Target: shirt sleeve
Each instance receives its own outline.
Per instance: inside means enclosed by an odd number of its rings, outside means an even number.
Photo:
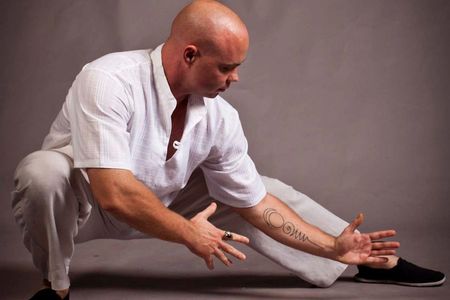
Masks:
[[[266,190],[252,160],[248,154],[248,144],[243,131],[237,112],[232,119],[227,122],[222,122],[214,144],[208,157],[200,166],[204,173],[206,183],[210,194],[212,198],[233,207],[250,207],[259,203],[266,194]]]
[[[72,143],[75,168],[85,168],[89,167],[131,169],[130,140],[130,133],[126,128],[132,114],[131,106],[123,86],[118,80],[110,74],[102,70],[84,68],[77,77],[68,94],[69,116],[72,134]]]

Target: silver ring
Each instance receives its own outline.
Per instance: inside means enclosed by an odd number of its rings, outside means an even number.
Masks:
[[[233,234],[229,231],[225,231],[223,236],[222,239],[225,240],[229,240],[233,239]]]

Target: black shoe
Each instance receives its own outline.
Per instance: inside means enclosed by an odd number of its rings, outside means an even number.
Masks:
[[[397,265],[390,269],[377,269],[364,266],[358,266],[359,273],[354,276],[355,281],[370,283],[386,283],[418,287],[426,287],[442,285],[445,282],[446,278],[443,273],[423,268],[408,262],[400,257],[399,259]]]
[[[69,300],[70,296],[70,290],[69,292],[66,296],[65,298],[61,299],[59,295],[53,290],[50,288],[46,288],[39,291],[31,298],[28,300]]]

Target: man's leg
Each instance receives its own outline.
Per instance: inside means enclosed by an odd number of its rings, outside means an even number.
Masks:
[[[72,256],[74,247],[73,237],[77,234],[78,228],[89,217],[90,207],[88,203],[79,201],[71,186],[74,182],[74,171],[71,159],[64,154],[53,151],[37,151],[27,156],[19,163],[14,176],[15,189],[12,193],[12,205],[14,216],[22,232],[23,240],[26,247],[32,255],[34,264],[41,273],[46,282],[51,282],[52,290],[61,291],[67,290],[70,284],[68,274],[70,260]]]
[[[57,151],[36,151],[23,159],[17,167],[14,177],[15,189],[12,193],[12,205],[15,218],[22,232],[24,244],[31,254],[35,265],[42,275],[46,286],[58,291],[68,289],[70,285],[68,273],[70,261],[74,251],[74,244],[100,238],[129,239],[147,237],[144,234],[119,221],[109,214],[101,209],[93,198],[89,185],[84,178],[80,170],[73,168],[73,160],[68,156]]]
[[[334,283],[346,268],[348,266],[341,263],[293,249],[275,241],[251,225],[246,225],[246,231],[253,236],[253,248],[260,252],[266,256],[290,270],[306,281],[311,283],[320,287],[327,287]],[[339,235],[348,223],[333,214],[305,195],[276,179],[262,176],[262,179],[267,191],[284,202],[306,221],[318,227],[324,231],[334,236]]]
[[[345,269],[346,265],[330,260],[305,253],[286,246],[272,239],[245,221],[230,208],[224,205],[219,205],[218,211],[209,219],[218,228],[235,232],[249,237],[251,247],[255,250],[288,269],[306,281],[321,287],[326,287],[331,285]],[[386,265],[376,269],[365,266],[358,266],[360,272],[355,277],[357,281],[380,283],[389,283],[413,286],[434,286],[442,284],[446,279],[443,273],[420,267],[391,255]],[[339,235],[348,223],[337,217],[305,195],[276,179],[262,176],[267,191],[282,200],[308,222],[315,225],[334,236]],[[213,200],[209,197],[202,173],[199,169],[192,176],[188,185],[178,196],[171,208],[189,218],[205,208]]]
[[[24,244],[31,254],[35,265],[42,275],[45,286],[59,292],[59,296],[67,294],[70,283],[68,274],[70,261],[74,251],[74,244],[100,238],[132,239],[147,237],[143,234],[119,221],[106,212],[102,210],[94,200],[90,189],[80,170],[73,168],[73,160],[68,156],[57,151],[36,151],[23,159],[17,167],[14,177],[15,189],[12,193],[12,205],[15,218],[22,232]],[[40,292],[36,299],[47,299],[51,293],[48,289]]]
[[[389,259],[383,265],[373,266],[375,265],[362,266],[358,266],[359,272],[355,277],[355,279],[362,282],[379,283],[389,283],[403,285],[420,287],[425,286],[437,286],[443,284],[446,279],[444,274],[440,272],[420,267],[404,260],[396,256],[385,256]],[[269,193],[273,194],[285,202],[299,214],[303,218],[310,223],[315,225],[334,236],[339,235],[348,223],[341,220],[306,196],[283,183],[277,180],[263,176],[263,180]],[[312,261],[311,269],[318,262]]]
[[[341,274],[345,270],[346,265],[327,259],[311,255],[307,253],[293,249],[274,240],[244,220],[229,207],[219,204],[218,210],[209,220],[216,226],[224,230],[229,230],[247,236],[250,240],[250,247],[289,270],[304,280],[317,286],[324,287],[330,286]],[[328,211],[306,196],[277,180],[262,176],[263,180],[268,192],[280,198],[306,220],[319,227],[323,230],[333,235],[338,235],[349,224]],[[186,188],[180,192],[175,201],[169,208],[183,215],[189,219],[207,206],[213,199],[209,196],[202,172],[198,169],[192,176]]]

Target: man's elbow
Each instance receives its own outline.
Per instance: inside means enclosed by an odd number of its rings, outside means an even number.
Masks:
[[[245,219],[252,218],[259,214],[261,209],[264,205],[264,203],[269,194],[267,193],[256,205],[249,207],[240,208],[238,207],[233,207],[234,212],[235,212]]]
[[[113,214],[120,212],[120,203],[121,201],[117,198],[119,197],[104,195],[95,195],[94,193],[94,199],[103,210]]]
[[[127,189],[125,187],[130,184],[130,175],[128,171],[113,169],[87,169],[88,176],[90,181],[90,186],[94,199],[103,210],[112,213],[116,213],[122,211],[124,193]]]

